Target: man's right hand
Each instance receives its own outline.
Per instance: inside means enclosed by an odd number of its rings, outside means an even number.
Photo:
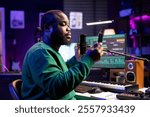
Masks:
[[[92,47],[88,48],[88,51],[87,49],[86,55],[91,57],[92,58],[94,62],[96,62],[100,60],[102,55],[103,55],[103,50],[102,43],[97,43]]]

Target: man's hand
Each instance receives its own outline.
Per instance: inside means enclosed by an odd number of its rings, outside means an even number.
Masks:
[[[87,53],[86,51],[86,55],[90,56],[94,61],[95,62],[99,61],[100,60],[102,55],[103,55],[103,50],[102,43],[97,43],[92,47],[88,48]]]

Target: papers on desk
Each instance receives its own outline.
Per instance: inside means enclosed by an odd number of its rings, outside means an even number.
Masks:
[[[104,92],[92,94],[88,93],[77,93],[76,91],[76,95],[80,96],[89,97],[90,99],[90,97],[94,99],[95,97],[95,99],[104,100],[117,100],[116,96],[117,94],[118,93],[108,92]]]
[[[102,98],[108,100],[117,100],[116,96],[117,94],[118,93],[108,92],[101,92],[103,93],[90,94],[92,97]]]

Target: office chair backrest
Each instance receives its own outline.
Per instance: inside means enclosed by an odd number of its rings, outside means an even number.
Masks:
[[[21,93],[21,89],[22,81],[21,79],[16,79],[18,80],[15,80],[9,84],[9,90],[11,95],[14,100],[18,100],[22,99]]]

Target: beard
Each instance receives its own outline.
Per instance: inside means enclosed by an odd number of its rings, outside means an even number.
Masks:
[[[54,45],[59,45],[57,46],[66,45],[70,45],[71,43],[71,39],[66,39],[68,38],[64,35],[63,35],[56,33],[52,33],[51,38],[53,40],[51,40]]]

